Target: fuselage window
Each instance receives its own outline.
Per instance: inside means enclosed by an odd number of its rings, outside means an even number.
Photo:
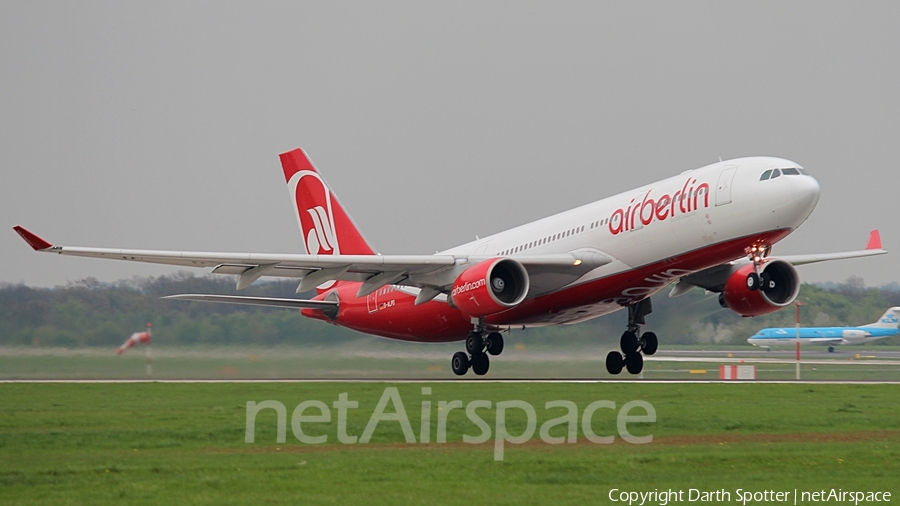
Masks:
[[[769,179],[772,173],[772,170],[770,169],[764,172],[760,178],[760,181],[767,180]]]
[[[782,172],[778,169],[774,169],[773,173],[772,174],[771,179],[776,179],[774,178],[780,177],[781,173]]]
[[[799,175],[799,173],[798,169],[794,168],[786,168],[781,170],[784,175]]]

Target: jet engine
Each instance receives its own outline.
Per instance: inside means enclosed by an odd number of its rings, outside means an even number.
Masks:
[[[482,317],[502,311],[518,305],[527,295],[529,288],[529,278],[526,270],[519,262],[508,258],[494,258],[475,265],[468,268],[460,274],[452,286],[451,295],[451,301],[458,309],[468,316],[473,317]]]
[[[748,287],[748,276],[755,271],[752,263],[743,266],[731,274],[726,283],[719,302],[725,307],[730,309],[743,316],[756,316],[770,313],[780,309],[792,303],[799,293],[799,275],[789,262],[778,259],[769,259],[760,268],[760,282],[758,288],[754,290]]]

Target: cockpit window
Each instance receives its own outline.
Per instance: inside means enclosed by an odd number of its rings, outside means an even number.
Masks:
[[[798,175],[800,174],[797,168],[785,168],[781,170],[784,175]]]
[[[801,168],[799,168],[800,173],[804,175],[810,175],[805,169]]]
[[[769,179],[772,173],[772,172],[771,168],[770,170],[766,170],[762,175],[761,174],[760,181],[763,181]]]
[[[773,179],[781,176],[781,171],[778,169],[774,169],[772,174],[771,179]]]

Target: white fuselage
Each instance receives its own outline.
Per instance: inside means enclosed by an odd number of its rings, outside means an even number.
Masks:
[[[695,252],[701,254],[704,249],[714,245],[764,232],[783,230],[792,231],[805,221],[818,203],[819,185],[813,177],[804,174],[784,175],[774,179],[759,180],[766,170],[801,167],[793,161],[768,157],[750,157],[719,162],[702,168],[686,171],[676,176],[440,252],[447,255],[506,256],[535,255],[570,252],[578,250],[594,250],[614,259],[611,263],[595,269],[568,285],[573,286],[612,276]],[[581,317],[561,316],[568,323],[593,317],[621,308],[612,304],[592,304],[580,312]],[[672,281],[693,271],[673,268],[666,281]],[[665,287],[666,283],[656,283],[640,295],[649,295]],[[739,252],[732,259],[742,256]]]

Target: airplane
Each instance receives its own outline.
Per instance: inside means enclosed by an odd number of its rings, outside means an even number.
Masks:
[[[874,229],[864,250],[835,253],[771,257],[772,246],[800,226],[815,208],[820,196],[819,182],[797,163],[782,158],[752,157],[721,161],[430,255],[378,255],[303,150],[299,148],[279,155],[296,218],[303,236],[303,254],[220,253],[96,248],[53,245],[19,225],[14,228],[34,250],[51,253],[212,269],[211,273],[237,275],[238,291],[264,276],[301,278],[297,293],[315,289],[317,294],[310,300],[201,294],[175,294],[169,299],[247,304],[299,309],[304,316],[385,338],[416,342],[465,342],[465,350],[453,354],[450,367],[456,375],[488,373],[491,356],[500,355],[504,348],[503,332],[516,328],[574,324],[627,308],[627,325],[619,340],[621,351],[610,351],[605,358],[609,374],[641,373],[644,355],[653,355],[659,346],[656,333],[640,331],[652,309],[651,297],[672,283],[671,298],[698,287],[718,294],[719,304],[744,316],[762,315],[786,307],[796,298],[801,281],[794,265],[883,254],[879,232]]]
[[[829,352],[834,352],[834,345],[853,345],[866,343],[876,340],[897,335],[900,327],[900,307],[892,307],[885,312],[877,322],[855,327],[800,327],[800,344],[827,345]],[[749,344],[766,348],[781,346],[794,346],[797,341],[797,328],[766,328],[759,331],[747,340]]]

